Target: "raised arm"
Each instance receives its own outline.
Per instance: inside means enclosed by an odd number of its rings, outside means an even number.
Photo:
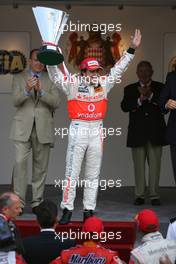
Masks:
[[[119,61],[118,60],[112,69],[111,67],[110,73],[107,79],[107,92],[109,92],[113,87],[116,82],[122,77],[123,73],[127,70],[128,66],[134,57],[134,53],[136,48],[138,48],[141,42],[141,33],[139,29],[136,29],[135,32],[134,36],[131,37],[131,42],[130,47],[122,56]]]
[[[69,83],[67,78],[58,67],[59,66],[52,66],[46,65],[50,80],[55,84],[57,88],[61,89],[68,97],[69,94]]]

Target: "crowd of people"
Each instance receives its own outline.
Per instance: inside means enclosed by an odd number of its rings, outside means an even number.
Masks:
[[[117,252],[106,248],[102,245],[100,240],[101,234],[104,230],[103,221],[95,216],[91,216],[84,221],[82,226],[82,230],[86,235],[81,244],[77,245],[76,240],[68,238],[63,240],[57,236],[56,228],[58,221],[58,209],[56,204],[49,200],[44,200],[39,206],[36,213],[36,218],[40,228],[39,234],[26,237],[22,239],[19,230],[13,222],[20,213],[21,212],[20,201],[19,197],[13,193],[10,192],[4,193],[0,196],[0,263],[5,264],[36,264],[40,263],[45,264],[61,264],[92,263],[123,264],[127,263],[122,260]],[[171,219],[167,233],[167,238],[164,238],[159,230],[160,226],[159,219],[155,212],[149,209],[143,209],[134,217],[137,227],[137,231],[142,233],[143,235],[140,245],[134,248],[131,252],[128,264],[176,264],[176,219]]]

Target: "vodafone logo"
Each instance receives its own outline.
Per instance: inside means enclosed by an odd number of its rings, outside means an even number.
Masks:
[[[88,105],[88,111],[90,112],[94,112],[95,110],[95,105],[92,103]]]

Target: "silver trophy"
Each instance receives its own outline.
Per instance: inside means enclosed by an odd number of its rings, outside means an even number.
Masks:
[[[41,47],[37,56],[39,61],[46,65],[57,65],[63,62],[64,58],[57,48],[58,42],[63,32],[64,27],[66,24],[69,16],[66,12],[59,10],[50,8],[42,7],[34,7],[33,10],[34,15],[41,35],[43,42],[43,46]]]

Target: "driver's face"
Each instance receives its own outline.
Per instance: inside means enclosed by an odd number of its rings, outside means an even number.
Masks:
[[[97,70],[91,70],[93,71],[87,70],[84,74],[84,76],[89,78],[90,79],[90,83],[93,84],[97,83],[98,79],[100,75],[100,69],[95,69]]]

